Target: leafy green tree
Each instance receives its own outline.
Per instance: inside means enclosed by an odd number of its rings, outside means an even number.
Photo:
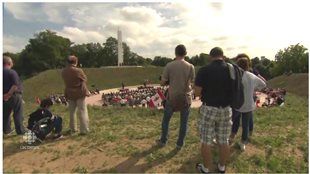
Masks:
[[[198,55],[197,55],[194,56],[190,58],[192,59],[189,59],[189,63],[194,64],[192,65],[196,66],[198,65],[199,57]]]
[[[296,45],[292,45],[288,47],[283,50],[281,50],[276,54],[275,59],[278,64],[280,64],[276,67],[280,70],[277,71],[278,75],[288,72],[299,73],[308,73],[308,62],[309,54],[307,51],[307,47],[306,49],[303,45],[297,44]]]
[[[104,45],[103,49],[100,55],[103,60],[103,66],[113,66],[117,65],[118,57],[118,42],[116,38],[110,37],[109,37],[103,45]],[[125,65],[129,65],[130,63],[130,58],[131,52],[129,46],[125,43],[124,42],[122,43],[123,51],[124,63]]]
[[[157,66],[167,66],[165,65],[173,60],[170,58],[158,56],[155,56],[151,64]]]
[[[73,45],[70,49],[70,55],[74,55],[78,57],[79,59],[79,63],[80,63],[82,67],[88,67],[89,61],[88,61],[85,59],[83,58],[85,58],[88,51],[87,46],[86,44],[82,44],[80,45]]]
[[[72,43],[69,39],[56,35],[56,33],[49,30],[44,31],[34,35],[34,38],[29,39],[29,43],[21,53],[20,58],[21,64],[23,65],[22,72],[27,76],[49,69],[59,68],[63,67],[65,63],[64,59],[69,55],[70,47]]]

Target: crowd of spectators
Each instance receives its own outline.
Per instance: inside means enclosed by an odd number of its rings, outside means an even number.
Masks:
[[[283,105],[285,100],[286,90],[282,88],[278,88],[274,89],[270,88],[265,88],[258,92],[259,93],[261,92],[266,94],[267,96],[264,103],[263,102],[262,107],[280,106],[282,106]],[[256,101],[256,104],[259,104],[261,102],[258,98]]]
[[[137,89],[133,90],[126,88],[119,89],[119,92],[102,93],[102,102],[103,102],[102,106],[123,106],[138,107],[136,106],[148,107],[152,96],[156,95],[157,91],[159,90],[163,93],[164,89],[160,87],[149,86],[143,85],[145,86],[139,86]]]

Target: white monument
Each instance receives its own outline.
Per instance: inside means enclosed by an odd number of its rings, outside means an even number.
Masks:
[[[123,64],[123,54],[122,39],[122,34],[120,30],[118,30],[118,35],[117,33],[118,37],[118,66],[122,66]]]

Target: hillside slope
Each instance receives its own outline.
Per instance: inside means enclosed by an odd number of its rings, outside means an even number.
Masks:
[[[54,105],[51,109],[52,113],[62,116],[63,120],[63,131],[66,136],[58,141],[47,140],[43,143],[31,145],[32,149],[25,150],[24,147],[29,147],[21,136],[4,137],[3,144],[3,173],[10,173],[134,173],[198,173],[194,165],[202,161],[199,136],[197,129],[197,123],[199,116],[198,109],[192,109],[188,122],[188,129],[184,147],[180,152],[174,149],[178,136],[180,115],[176,113],[172,117],[170,123],[168,144],[163,148],[156,147],[155,142],[160,136],[163,111],[144,108],[114,107],[88,107],[91,133],[82,137],[77,134],[65,134],[69,129],[69,115],[68,108],[63,105]],[[254,120],[254,131],[244,153],[240,150],[239,143],[242,134],[240,128],[236,138],[231,147],[231,152],[226,167],[226,173],[308,173],[308,130],[308,109],[308,100],[304,97],[300,97],[293,94],[288,94],[284,107],[259,108],[255,111]],[[213,150],[214,160],[212,172],[216,170],[219,154],[215,151],[218,147],[214,146]],[[25,107],[25,114],[34,111],[34,107]]]
[[[152,83],[159,83],[159,77],[163,70],[163,68],[159,67],[131,67],[129,68],[87,68],[83,69],[88,78],[88,86],[90,90],[92,85],[96,85],[97,89],[103,89],[120,87],[122,82],[124,82],[126,86],[129,85],[136,85],[143,84],[144,80],[147,79]],[[34,101],[35,96],[41,97],[45,97],[51,94],[63,94],[64,84],[61,75],[61,70],[48,70],[43,72],[36,76],[26,80],[23,82],[24,90],[24,101]]]
[[[293,74],[288,76],[286,75],[279,76],[268,81],[267,84],[269,87],[276,88],[285,88],[288,92],[296,94],[300,96],[308,97],[308,74],[304,73],[301,73],[297,74]]]

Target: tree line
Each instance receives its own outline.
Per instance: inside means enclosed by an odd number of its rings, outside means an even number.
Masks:
[[[11,53],[9,52],[3,53],[13,58],[14,63],[14,67],[19,74],[24,78],[30,77],[40,72],[50,69],[57,69],[65,67],[65,58],[69,55],[74,55],[78,57],[82,67],[92,67],[113,66],[117,65],[117,39],[112,37],[107,38],[103,44],[97,43],[75,44],[69,39],[58,35],[55,32],[47,30],[42,32],[34,34],[34,38],[29,39],[29,43],[25,47],[20,53]],[[296,44],[283,49],[279,50],[275,57],[275,60],[270,60],[263,56],[260,58],[256,57],[251,60],[252,67],[260,72],[261,75],[267,79],[286,73],[308,73],[308,58],[309,56],[308,49],[302,45]],[[130,50],[130,48],[125,42],[121,43],[123,47],[124,65],[133,65],[146,66],[150,65],[157,66],[164,66],[173,60],[172,58],[156,56],[153,59],[149,58],[145,58]],[[208,64],[210,61],[209,54],[202,53],[191,57],[186,57],[184,59],[195,66],[202,66]],[[233,59],[226,58],[229,62]]]

